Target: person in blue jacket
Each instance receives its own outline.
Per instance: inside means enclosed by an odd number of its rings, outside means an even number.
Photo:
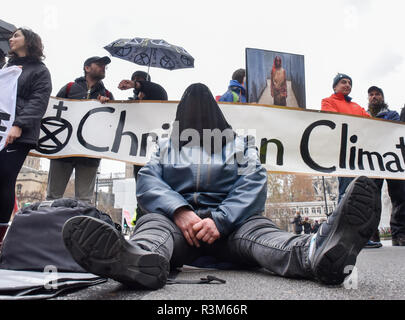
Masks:
[[[137,186],[137,202],[144,213],[137,221],[133,235],[128,242],[114,227],[92,217],[80,216],[69,219],[62,228],[64,243],[74,259],[87,271],[131,286],[158,289],[166,284],[170,270],[192,262],[201,257],[210,256],[238,267],[264,268],[280,276],[318,280],[326,284],[341,284],[347,274],[344,268],[354,265],[358,254],[377,226],[380,216],[381,202],[375,183],[366,177],[360,177],[353,181],[343,202],[314,235],[307,234],[297,235],[281,230],[268,218],[263,216],[267,192],[267,172],[260,162],[258,152],[253,138],[236,134],[225,118],[208,87],[202,84],[193,84],[187,88],[178,106],[175,120],[170,137],[159,139],[156,149],[150,160],[139,172]]]
[[[245,103],[247,102],[246,97],[246,90],[244,86],[246,73],[245,69],[237,69],[233,74],[228,89],[219,99],[220,102],[236,102]]]

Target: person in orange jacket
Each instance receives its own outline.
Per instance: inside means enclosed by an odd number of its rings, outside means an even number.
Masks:
[[[334,93],[329,97],[322,100],[321,107],[321,111],[327,111],[348,114],[370,117],[366,110],[356,103],[352,102],[352,98],[349,95],[351,91],[352,87],[352,80],[347,74],[338,73],[335,77],[333,81],[333,87]]]
[[[327,98],[322,99],[321,106],[321,110],[325,111],[341,113],[345,114],[358,115],[366,117],[371,117],[366,110],[356,103],[352,102],[352,98],[348,96],[351,92],[352,86],[352,81],[351,77],[347,75],[342,73],[338,73],[333,80],[333,86],[334,94]],[[350,183],[353,178],[339,177],[339,195],[338,202],[340,202],[344,194],[347,187]]]
[[[351,77],[345,74],[339,73],[335,76],[333,83],[333,87],[334,93],[329,97],[322,100],[321,107],[321,111],[327,111],[340,113],[345,114],[358,115],[366,117],[371,117],[366,110],[356,103],[352,102],[352,98],[348,96],[351,92],[352,86],[352,81]],[[350,177],[338,177],[338,186],[339,190],[338,203],[342,200],[348,186],[354,178]],[[382,246],[381,242],[369,240],[365,247],[372,248],[378,248]],[[378,228],[373,238],[374,240],[377,234],[378,236]]]

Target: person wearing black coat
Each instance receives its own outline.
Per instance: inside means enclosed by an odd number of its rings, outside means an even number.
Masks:
[[[119,85],[118,88],[122,90],[126,90],[134,87],[134,97],[128,98],[131,100],[155,100],[159,101],[161,100],[165,101],[169,99],[166,91],[163,87],[156,83],[151,82],[151,78],[149,74],[143,71],[135,71],[132,75],[130,80],[122,80]],[[134,176],[137,180],[138,171],[143,167],[139,165],[134,165]]]
[[[59,159],[51,159],[48,178],[47,200],[55,200],[63,197],[72,172],[75,170],[75,199],[91,204],[93,203],[95,186],[98,168],[101,160],[99,158],[79,157],[68,157]],[[57,97],[64,98],[81,100],[86,99],[97,99],[102,103],[106,102],[110,100],[114,100],[112,93],[106,89],[102,81],[105,76],[106,65],[111,62],[110,58],[94,56],[85,60],[83,68],[85,75],[78,78],[73,82],[68,83],[59,90]]]
[[[291,223],[294,224],[294,233],[298,235],[302,233],[303,228],[302,219],[299,211],[297,211],[295,216]]]
[[[129,98],[132,100],[168,100],[168,96],[166,91],[163,87],[156,83],[152,82],[149,74],[145,72],[141,71],[137,71],[132,74],[131,80],[122,80],[119,85],[118,88],[122,90],[125,90],[133,88],[134,93],[134,97]]]
[[[0,151],[0,243],[2,242],[14,206],[15,198],[15,185],[18,174],[30,150],[37,146],[40,133],[40,126],[41,120],[47,109],[52,87],[50,72],[42,61],[43,57],[43,47],[41,39],[38,35],[29,29],[19,28],[13,34],[9,41],[10,45],[9,59],[6,67],[13,66],[18,66],[23,70],[18,80],[15,119],[7,136],[5,144],[5,148]]]

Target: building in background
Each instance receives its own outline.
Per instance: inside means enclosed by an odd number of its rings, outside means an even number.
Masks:
[[[40,158],[34,157],[27,157],[19,174],[17,178],[16,185],[16,193],[17,201],[19,208],[21,208],[27,205],[35,202],[42,201],[46,198],[46,191],[48,175],[48,172],[40,170]]]

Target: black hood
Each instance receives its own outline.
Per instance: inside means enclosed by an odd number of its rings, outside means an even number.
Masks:
[[[183,131],[187,129],[193,129],[197,131],[199,135],[198,141],[201,147],[203,147],[203,137],[204,129],[208,129],[211,131],[215,129],[219,129],[223,135],[222,144],[226,143],[226,137],[230,138],[230,137],[234,138],[235,134],[225,118],[210,90],[205,84],[197,83],[189,86],[184,93],[178,106],[175,120],[179,130],[180,136]],[[184,145],[189,143],[193,138],[189,137],[189,141],[180,141],[180,148]],[[211,139],[212,149],[210,150],[214,151],[213,145],[214,139]],[[173,131],[172,138],[176,138]],[[192,140],[196,142],[198,140]]]

